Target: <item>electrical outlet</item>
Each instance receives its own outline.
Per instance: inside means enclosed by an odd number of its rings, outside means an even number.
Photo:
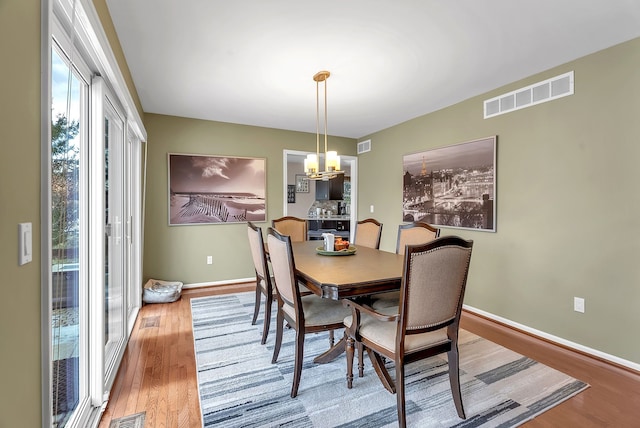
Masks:
[[[574,297],[574,311],[582,313],[586,312],[585,311],[585,299],[583,298],[578,297]]]
[[[213,263],[213,259],[212,256],[207,256],[207,264],[210,265]]]

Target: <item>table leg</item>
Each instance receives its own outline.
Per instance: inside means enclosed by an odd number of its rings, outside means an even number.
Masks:
[[[332,361],[343,353],[345,352],[346,346],[346,341],[343,336],[333,347],[326,351],[322,354],[316,357],[313,361],[317,364],[323,364],[328,363]]]

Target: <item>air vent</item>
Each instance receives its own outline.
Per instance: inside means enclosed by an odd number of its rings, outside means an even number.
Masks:
[[[570,95],[574,94],[574,71],[569,72],[515,91],[495,97],[484,102],[484,119],[488,118],[542,103]]]
[[[360,154],[371,151],[371,141],[370,139],[358,143],[357,146],[357,154]]]

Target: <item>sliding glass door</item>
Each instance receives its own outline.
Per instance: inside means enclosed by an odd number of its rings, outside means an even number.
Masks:
[[[53,19],[51,31],[50,70],[50,139],[43,147],[43,158],[48,165],[47,178],[43,183],[43,206],[48,207],[43,224],[49,239],[43,241],[44,253],[49,254],[43,261],[44,278],[43,289],[44,361],[44,402],[43,426],[56,427],[82,427],[93,426],[105,405],[141,302],[141,206],[141,146],[138,123],[128,121],[119,92],[96,71],[95,59],[86,59],[58,20]]]

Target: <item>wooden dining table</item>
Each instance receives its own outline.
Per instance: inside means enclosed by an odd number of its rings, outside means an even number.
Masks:
[[[400,289],[404,256],[358,245],[354,254],[346,255],[321,255],[318,249],[322,249],[322,241],[317,241],[292,242],[296,273],[300,279],[315,295],[336,300],[366,296]]]
[[[310,290],[315,294],[322,297],[336,300],[364,298],[375,294],[399,289],[402,277],[404,256],[363,246],[357,247],[354,254],[344,255],[322,255],[319,250],[322,246],[322,241],[317,241],[292,242],[292,247],[297,277]],[[345,339],[343,337],[327,351],[314,359],[315,363],[326,363],[334,359],[345,351]]]

